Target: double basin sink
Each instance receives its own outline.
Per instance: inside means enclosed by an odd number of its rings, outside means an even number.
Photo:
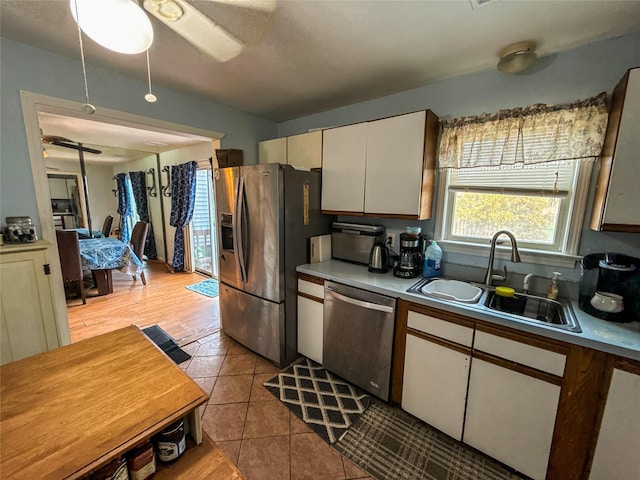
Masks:
[[[553,300],[543,297],[521,293],[517,293],[511,298],[498,296],[495,291],[495,287],[453,280],[435,279],[422,279],[406,291],[429,297],[451,302],[465,304],[468,308],[506,319],[517,320],[574,332],[581,332],[580,327],[569,303],[562,299]]]

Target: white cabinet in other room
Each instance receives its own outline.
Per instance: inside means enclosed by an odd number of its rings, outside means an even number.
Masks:
[[[323,141],[323,181],[322,210],[329,212],[356,214],[374,216],[388,216],[412,219],[425,219],[430,217],[432,204],[436,146],[438,131],[438,118],[428,110],[338,128],[325,130]]]
[[[601,159],[595,198],[592,213],[591,228],[596,230],[632,232],[640,232],[640,215],[637,206],[640,202],[640,191],[637,187],[637,180],[640,176],[640,162],[637,155],[640,150],[640,67],[629,70],[614,90],[608,126]]]
[[[307,169],[318,168],[322,168],[322,130],[265,141],[259,143],[259,164],[272,163],[289,164],[296,168]]]
[[[467,402],[463,441],[492,457],[535,479],[544,479],[546,474],[561,388],[563,370],[566,356],[561,354],[481,331],[476,331]]]
[[[31,244],[0,246],[0,321],[1,363],[3,364],[37,354],[60,346],[57,330],[53,298],[49,275],[45,272],[48,267],[47,252],[49,244],[43,241]]]
[[[427,423],[456,439],[461,440],[462,436],[471,354],[471,344],[473,337],[473,326],[465,326],[415,312],[409,311],[408,316],[402,397],[402,408]]]
[[[640,412],[639,408],[640,396],[640,367],[636,365],[635,372],[627,371],[618,368],[614,369],[603,415],[590,474],[590,480],[630,479],[640,477]]]
[[[298,352],[303,355],[320,364],[323,362],[323,307],[324,289],[323,280],[313,277],[305,277],[306,279],[298,278],[297,317],[298,322],[297,333]]]

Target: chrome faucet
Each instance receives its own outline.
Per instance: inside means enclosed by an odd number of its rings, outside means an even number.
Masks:
[[[488,267],[485,278],[485,286],[491,286],[493,280],[504,281],[507,277],[507,273],[506,264],[504,267],[504,275],[497,275],[493,273],[493,265],[495,254],[495,250],[498,237],[504,234],[508,236],[511,242],[511,261],[516,263],[521,261],[517,246],[517,242],[513,234],[505,230],[501,230],[495,233],[491,241],[490,252],[489,256]]]

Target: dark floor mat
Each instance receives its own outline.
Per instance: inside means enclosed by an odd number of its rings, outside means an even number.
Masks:
[[[142,332],[164,352],[177,364],[179,364],[191,358],[191,356],[178,347],[178,346],[174,339],[170,336],[161,328],[157,325],[156,325],[142,329]]]

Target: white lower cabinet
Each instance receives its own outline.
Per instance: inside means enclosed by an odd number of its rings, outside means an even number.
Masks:
[[[308,358],[320,364],[323,364],[323,298],[324,288],[323,284],[299,279],[298,284],[297,311],[297,338],[298,352]]]
[[[473,357],[470,378],[463,441],[494,458],[535,479],[545,479],[561,386]]]
[[[405,364],[402,397],[402,408],[408,412],[457,440],[461,441],[465,407],[466,394],[470,362],[470,356],[443,345],[419,337],[409,333],[406,338]]]
[[[47,256],[48,243],[41,241],[34,244],[0,246],[0,351],[2,364],[28,357],[60,346],[58,335],[50,278],[47,272],[49,262]]]
[[[607,398],[590,474],[590,480],[633,479],[640,478],[640,375],[615,368],[613,374]]]

